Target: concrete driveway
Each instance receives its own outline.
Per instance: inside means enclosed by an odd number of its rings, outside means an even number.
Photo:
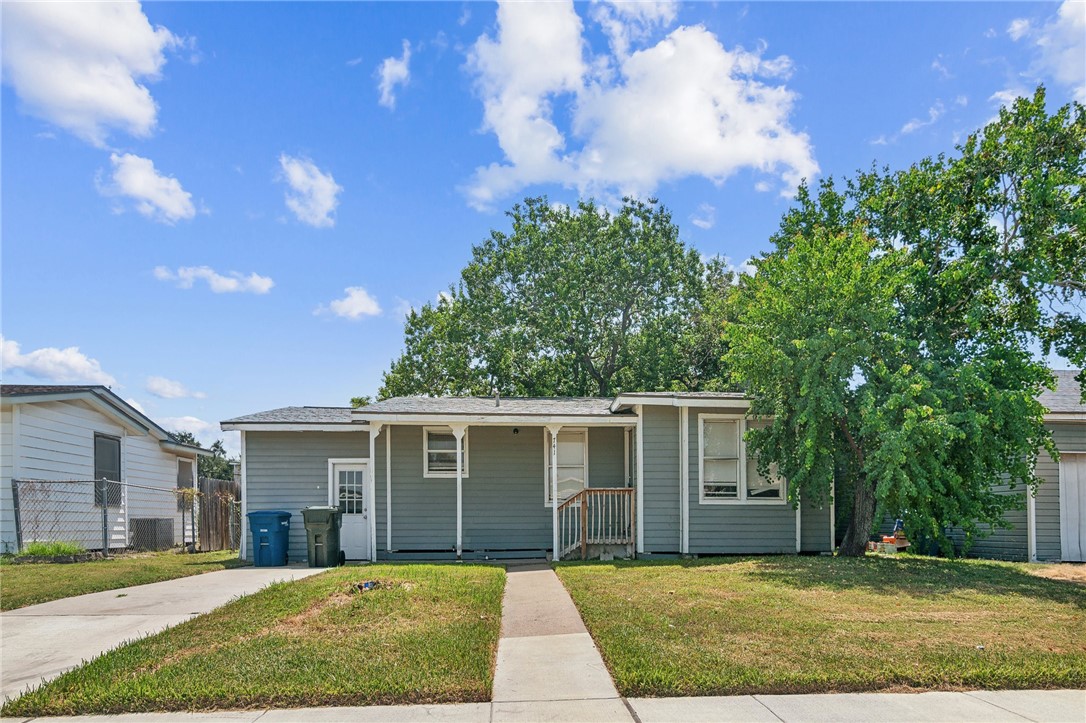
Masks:
[[[320,568],[287,567],[277,568],[245,567],[202,574],[173,580],[73,597],[0,613],[0,696],[5,700],[15,697],[44,680],[50,679],[127,641],[154,633],[210,611],[238,597],[256,592],[275,581],[298,579],[324,571]]]

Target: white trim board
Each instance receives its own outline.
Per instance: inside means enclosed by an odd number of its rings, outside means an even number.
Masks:
[[[782,480],[781,497],[776,499],[746,499],[747,485],[747,471],[748,459],[746,451],[745,435],[747,430],[747,419],[745,415],[711,414],[698,414],[698,499],[700,505],[733,505],[782,506],[788,504],[788,491],[787,480]],[[706,498],[704,492],[704,421],[732,421],[737,422],[739,440],[738,449],[737,494],[735,498]]]
[[[453,414],[381,414],[369,415],[355,413],[356,417],[371,422],[378,422],[409,426],[420,426],[461,424],[475,426],[533,426],[542,427],[551,424],[560,424],[564,426],[630,426],[637,423],[631,415],[616,415],[612,418],[595,415],[493,415]]]

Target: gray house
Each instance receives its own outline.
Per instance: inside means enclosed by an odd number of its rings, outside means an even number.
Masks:
[[[292,511],[289,559],[304,560],[306,545],[300,510],[311,505],[338,505],[344,512],[342,542],[349,560],[566,556],[830,552],[833,548],[834,510],[803,501],[797,510],[789,504],[785,479],[761,476],[742,439],[747,428],[756,422],[747,418],[748,402],[738,393],[629,393],[612,398],[393,398],[363,408],[289,407],[223,421],[221,429],[241,431],[243,504],[245,511],[279,509]],[[1073,452],[1086,452],[1086,409],[1053,412],[1051,422],[1063,455],[1060,464],[1040,462],[1048,483],[1030,504],[1030,548],[1021,555],[1058,559],[1072,549],[1062,534],[1082,535],[1086,515],[1086,458]],[[1058,408],[1073,395],[1061,374]],[[1070,521],[1061,522],[1062,497]],[[1086,540],[1075,549],[1080,559]]]

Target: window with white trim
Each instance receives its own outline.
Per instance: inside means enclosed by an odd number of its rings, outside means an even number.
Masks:
[[[424,477],[431,478],[456,478],[456,439],[450,427],[425,427],[424,432]],[[466,429],[461,439],[462,459],[462,474],[464,478],[468,477],[468,432]]]
[[[734,419],[703,418],[701,424],[701,487],[703,500],[738,500],[740,488],[740,462],[741,428],[740,420]]]
[[[559,502],[563,502],[587,487],[588,471],[588,456],[587,429],[577,429],[575,430],[561,430],[557,436],[557,447],[558,475],[557,482]],[[550,430],[545,430],[545,503],[548,507],[552,504],[551,483],[552,458],[550,445],[551,435]]]
[[[776,472],[776,465],[771,466],[768,477],[759,474],[757,468],[757,457],[746,455],[746,446],[743,438],[747,428],[747,421],[741,418],[715,415],[699,415],[699,460],[700,500],[703,504],[753,503],[785,503],[784,480]]]

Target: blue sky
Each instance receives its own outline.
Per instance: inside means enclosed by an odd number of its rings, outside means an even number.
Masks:
[[[474,244],[505,224],[504,210],[528,194],[568,203],[585,194],[612,204],[625,193],[657,196],[671,209],[685,240],[706,255],[723,254],[737,265],[766,247],[798,179],[847,174],[876,162],[896,167],[944,150],[994,116],[1000,104],[1045,82],[1053,105],[1086,100],[1086,4],[1068,3],[639,3],[635,4],[281,3],[3,4],[2,173],[2,322],[5,383],[105,382],[169,428],[185,428],[210,442],[222,418],[290,404],[338,405],[378,389],[381,373],[401,350],[404,310],[431,300],[455,281]]]

